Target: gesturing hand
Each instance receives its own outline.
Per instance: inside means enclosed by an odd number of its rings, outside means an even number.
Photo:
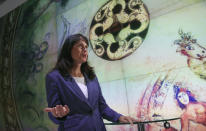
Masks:
[[[138,121],[133,118],[129,116],[120,116],[119,119],[120,122],[123,123],[128,123],[129,122],[133,127],[133,122],[134,122]]]
[[[67,105],[64,106],[60,105],[56,105],[56,107],[50,108],[48,107],[43,110],[46,112],[51,112],[54,117],[59,117],[60,118],[66,116],[70,111],[70,110]]]

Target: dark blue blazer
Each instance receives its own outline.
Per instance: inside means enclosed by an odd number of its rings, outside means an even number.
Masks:
[[[85,97],[81,90],[78,86],[74,79],[69,75],[65,76],[67,77],[62,77],[62,75],[56,70],[54,70],[46,75],[46,88],[48,107],[54,107],[57,105],[68,105],[70,111],[68,115],[62,118],[56,118],[50,113],[48,114],[50,119],[55,123],[60,125],[59,126],[58,130],[61,131],[106,131],[105,125],[104,125],[102,117],[108,120],[116,123],[121,115],[110,108],[106,103],[104,98],[103,98],[99,83],[96,77],[92,80],[88,79],[87,75],[85,73],[84,75],[86,82],[86,83],[88,90],[88,99]]]

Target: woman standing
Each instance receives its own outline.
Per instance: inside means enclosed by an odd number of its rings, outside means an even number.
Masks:
[[[76,34],[67,38],[64,43],[56,64],[53,70],[46,75],[46,87],[48,107],[44,110],[49,113],[49,117],[54,123],[59,124],[59,131],[106,131],[105,125],[104,125],[102,117],[110,121],[115,122],[130,122],[131,124],[134,119],[128,116],[124,116],[118,113],[113,110],[107,105],[103,96],[101,90],[99,83],[92,67],[90,67],[87,61],[88,57],[88,39],[84,36],[80,34]]]

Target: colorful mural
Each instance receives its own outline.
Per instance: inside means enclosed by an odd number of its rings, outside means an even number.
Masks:
[[[3,126],[5,130],[26,130],[24,131],[33,130],[44,130],[46,131],[55,130],[56,126],[49,120],[44,118],[48,116],[43,111],[44,107],[47,106],[46,99],[44,79],[46,73],[51,69],[50,65],[45,64],[45,60],[49,58],[55,52],[56,40],[56,28],[55,20],[56,6],[53,2],[49,0],[43,1],[35,0],[26,2],[23,6],[19,7],[20,12],[18,15],[18,20],[16,26],[12,31],[15,32],[13,36],[14,40],[10,42],[14,45],[10,49],[12,55],[11,56],[12,69],[11,70],[12,74],[11,85],[12,86],[10,92],[14,99],[10,100],[9,104],[3,106],[9,107],[7,111],[4,112],[5,125]],[[19,129],[11,121],[9,117],[10,105],[13,101],[14,111],[17,112],[15,117],[14,120],[17,119]],[[53,64],[55,61],[56,55],[50,60]],[[7,35],[10,33],[9,31]]]
[[[197,39],[192,38],[191,32],[185,33],[181,30],[179,30],[179,34],[181,39],[175,40],[174,44],[176,44],[180,46],[177,48],[177,52],[179,52],[183,55],[187,57],[187,63],[189,68],[197,75],[201,78],[204,79],[206,79],[206,60],[205,62],[206,54],[206,48],[197,43]]]
[[[145,37],[148,29],[149,23],[149,15],[147,10],[145,6],[142,1],[136,1],[132,0],[128,1],[122,0],[115,1],[117,0],[111,0],[100,8],[93,18],[90,28],[90,34],[89,36],[93,51],[94,51],[96,55],[107,60],[118,60],[123,58],[129,55],[135,51],[141,44]]]
[[[175,131],[179,130],[200,131],[206,130],[206,94],[205,54],[206,52],[205,38],[206,30],[204,30],[206,14],[201,12],[206,12],[206,0],[184,0],[180,1],[172,0],[157,0],[153,1],[149,0],[103,0],[99,1],[95,0],[34,0],[27,2],[19,8],[17,15],[11,14],[8,20],[12,21],[16,20],[16,29],[12,26],[6,25],[11,29],[4,28],[11,37],[6,37],[5,41],[12,37],[10,44],[0,44],[5,57],[0,57],[1,76],[0,81],[2,83],[0,97],[5,99],[0,100],[2,106],[6,106],[0,110],[5,114],[0,113],[0,130],[11,130],[18,125],[17,130],[34,131],[53,131],[57,130],[57,126],[49,120],[47,113],[42,110],[47,106],[45,88],[45,74],[50,71],[56,61],[59,51],[66,37],[72,34],[80,33],[90,38],[89,55],[89,62],[94,68],[99,80],[103,94],[107,102],[114,110],[125,115],[129,115],[142,122],[178,118],[169,122],[171,127],[166,130],[163,122],[149,123],[144,125],[145,131],[166,131],[170,130]],[[107,131],[138,131],[137,124],[133,128],[129,125],[106,125]],[[116,49],[118,53],[110,56],[107,50],[109,46],[102,45],[103,36],[106,44],[114,41],[119,44]],[[132,32],[129,28],[132,24],[132,20],[136,20],[140,22],[133,25],[141,25],[141,27]],[[99,24],[104,29],[99,36],[94,34]],[[120,43],[128,40],[120,49]],[[2,71],[9,68],[11,72]],[[127,9],[131,3],[131,10]],[[133,13],[130,18],[128,12]],[[13,55],[5,55],[8,52]],[[0,38],[5,38],[1,35],[0,31]],[[101,38],[100,43],[96,41]],[[98,16],[108,16],[103,18]],[[104,123],[109,123],[106,119]],[[134,14],[139,11],[138,15]],[[132,44],[133,37],[135,40]],[[11,116],[15,116],[12,120]],[[151,17],[149,20],[149,13]]]

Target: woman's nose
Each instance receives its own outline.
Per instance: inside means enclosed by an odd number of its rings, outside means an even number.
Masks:
[[[83,52],[86,52],[88,50],[86,49],[88,48],[84,47],[82,48]]]

